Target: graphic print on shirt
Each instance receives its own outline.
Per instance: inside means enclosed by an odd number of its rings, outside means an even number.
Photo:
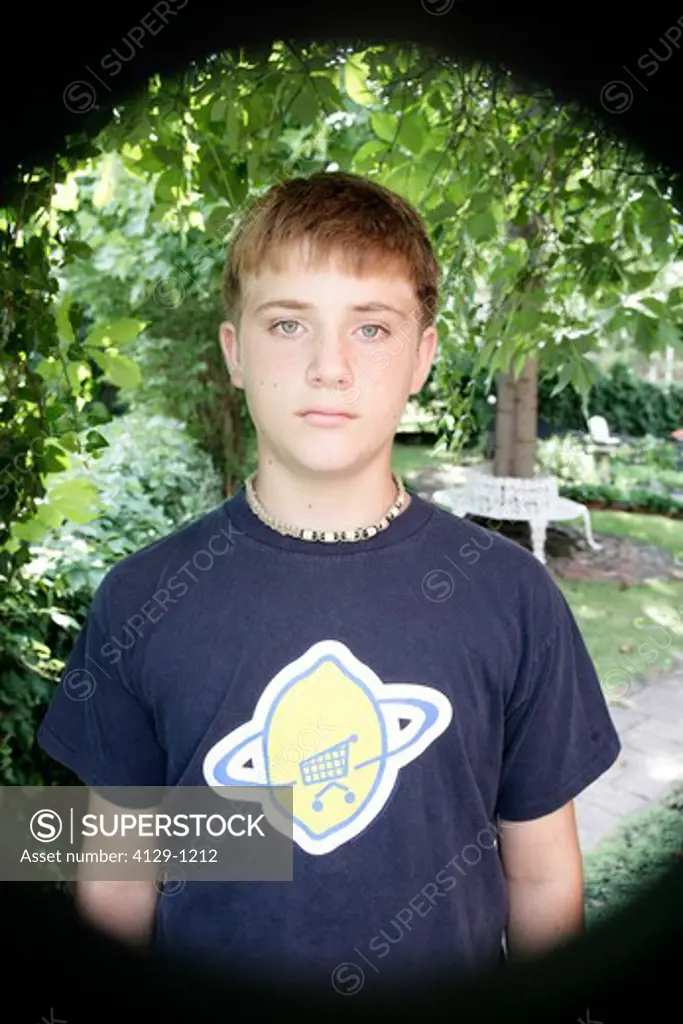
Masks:
[[[397,782],[400,769],[419,756],[448,728],[454,711],[445,694],[434,688],[411,683],[384,683],[369,666],[356,658],[346,645],[330,639],[316,643],[277,673],[264,689],[249,720],[218,741],[204,756],[203,774],[208,786],[271,786],[259,795],[265,816],[274,828],[291,835],[302,850],[315,855],[328,854],[364,831],[383,809]],[[279,786],[293,787],[284,804],[277,795]]]

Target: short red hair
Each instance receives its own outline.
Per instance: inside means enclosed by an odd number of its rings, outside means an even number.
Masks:
[[[416,210],[396,193],[364,177],[346,172],[315,172],[307,177],[296,177],[277,183],[251,205],[231,241],[224,270],[221,295],[227,318],[238,324],[242,313],[242,283],[247,275],[254,274],[266,266],[277,272],[284,269],[283,258],[293,245],[304,243],[309,265],[321,265],[334,256],[348,273],[358,276],[392,265],[402,268],[413,283],[420,304],[414,315],[422,331],[434,322],[437,305],[440,269],[424,224]]]

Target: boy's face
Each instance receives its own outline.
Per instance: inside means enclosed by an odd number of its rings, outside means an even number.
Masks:
[[[241,324],[238,337],[233,323],[221,324],[221,343],[233,385],[244,389],[249,410],[258,435],[260,460],[272,458],[295,472],[340,473],[364,466],[390,450],[409,395],[419,392],[429,374],[436,350],[437,335],[434,326],[421,333],[418,323],[419,305],[413,285],[401,269],[383,268],[365,279],[350,276],[335,264],[307,270],[299,253],[294,253],[281,274],[268,269],[244,282]],[[317,416],[308,410],[327,410],[337,415]],[[359,308],[381,303],[392,308]]]

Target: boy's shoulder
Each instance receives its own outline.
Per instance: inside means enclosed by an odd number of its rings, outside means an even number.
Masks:
[[[568,607],[565,597],[548,565],[541,562],[528,548],[494,528],[489,528],[435,505],[432,520],[430,551],[430,572],[425,576],[422,587],[424,595],[434,601],[446,600],[457,588],[460,598],[460,607],[466,607],[478,620],[482,617],[501,628],[506,625],[516,631],[522,624],[539,638],[551,634],[556,625],[567,620]]]
[[[531,551],[516,540],[506,536],[496,528],[488,527],[458,515],[442,506],[433,503],[433,530],[439,541],[447,542],[449,558],[464,569],[478,565],[485,569],[485,574],[508,579],[522,579],[534,585],[554,583],[547,568]]]
[[[150,581],[161,581],[164,575],[186,571],[205,572],[215,560],[226,553],[235,543],[235,528],[226,510],[226,502],[223,502],[120,559],[105,573],[100,586],[108,588],[115,584],[126,585],[134,590],[136,583],[148,588]]]

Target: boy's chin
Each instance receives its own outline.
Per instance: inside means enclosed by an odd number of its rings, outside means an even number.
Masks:
[[[322,448],[316,452],[298,452],[294,454],[293,464],[300,467],[303,474],[338,475],[353,475],[360,472],[364,461],[360,452],[344,451],[334,451],[332,445],[326,450]]]

